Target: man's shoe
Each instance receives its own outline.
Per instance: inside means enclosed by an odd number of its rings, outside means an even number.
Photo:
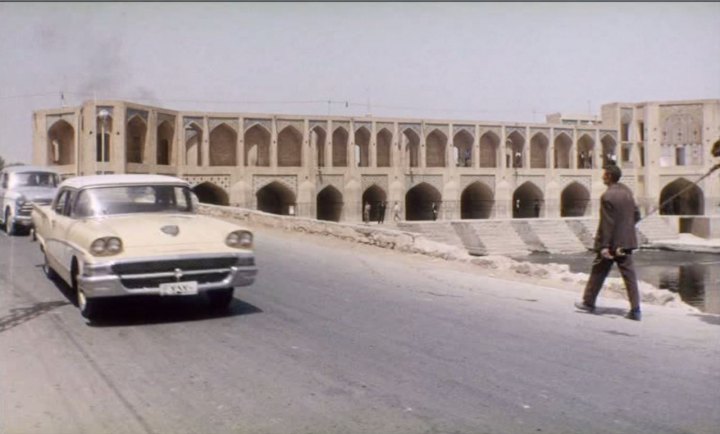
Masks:
[[[626,319],[628,319],[636,321],[641,321],[641,317],[642,317],[641,311],[637,310],[630,310],[625,316]]]
[[[577,309],[591,313],[595,311],[595,306],[587,304],[583,301],[584,302],[575,302],[574,305]]]

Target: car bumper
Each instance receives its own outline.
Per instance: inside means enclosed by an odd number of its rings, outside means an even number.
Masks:
[[[231,266],[187,270],[179,269],[148,272],[117,273],[113,271],[124,264],[143,264],[139,260],[129,261],[111,262],[85,265],[82,275],[78,276],[78,286],[88,298],[131,296],[138,295],[161,295],[160,283],[197,281],[198,294],[218,289],[251,285],[254,281],[258,271],[254,264],[254,256],[245,254],[241,256],[236,256],[237,263]],[[193,257],[173,257],[145,259],[144,261],[155,264],[165,261],[184,261],[193,260]],[[208,260],[206,256],[197,260]]]

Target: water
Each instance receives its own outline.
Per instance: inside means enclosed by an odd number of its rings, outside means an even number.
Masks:
[[[649,283],[656,287],[678,293],[683,301],[707,313],[720,314],[720,255],[716,254],[646,250],[640,250],[633,254],[636,272],[639,279]],[[545,254],[533,254],[526,257],[517,259],[535,263],[553,263],[568,264],[572,272],[580,272],[589,273],[592,261],[596,254],[592,252],[567,255]],[[620,277],[617,266],[613,266],[610,277]]]

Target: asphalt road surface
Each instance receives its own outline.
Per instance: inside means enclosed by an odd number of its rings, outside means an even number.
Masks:
[[[720,433],[720,317],[688,313],[669,308],[646,306],[642,323],[622,319],[626,303],[620,300],[601,300],[606,308],[602,316],[577,312],[572,305],[578,293],[483,277],[469,266],[312,236],[257,229],[257,256],[260,273],[254,286],[239,289],[228,314],[210,314],[205,300],[185,298],[124,302],[106,309],[104,320],[91,326],[84,322],[63,285],[51,282],[42,274],[39,248],[26,237],[0,236],[0,432],[4,434],[217,433]]]

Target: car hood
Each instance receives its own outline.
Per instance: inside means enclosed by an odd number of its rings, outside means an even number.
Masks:
[[[57,189],[56,187],[29,187],[17,187],[12,190],[14,194],[18,195],[22,195],[26,200],[31,201],[43,201],[47,202],[53,199]]]
[[[121,239],[125,251],[133,251],[142,250],[148,252],[180,252],[197,250],[202,247],[210,247],[214,246],[226,248],[225,238],[231,231],[244,229],[237,225],[210,217],[201,215],[163,214],[132,214],[134,215],[111,216],[95,219],[88,222],[99,236],[116,236]]]

